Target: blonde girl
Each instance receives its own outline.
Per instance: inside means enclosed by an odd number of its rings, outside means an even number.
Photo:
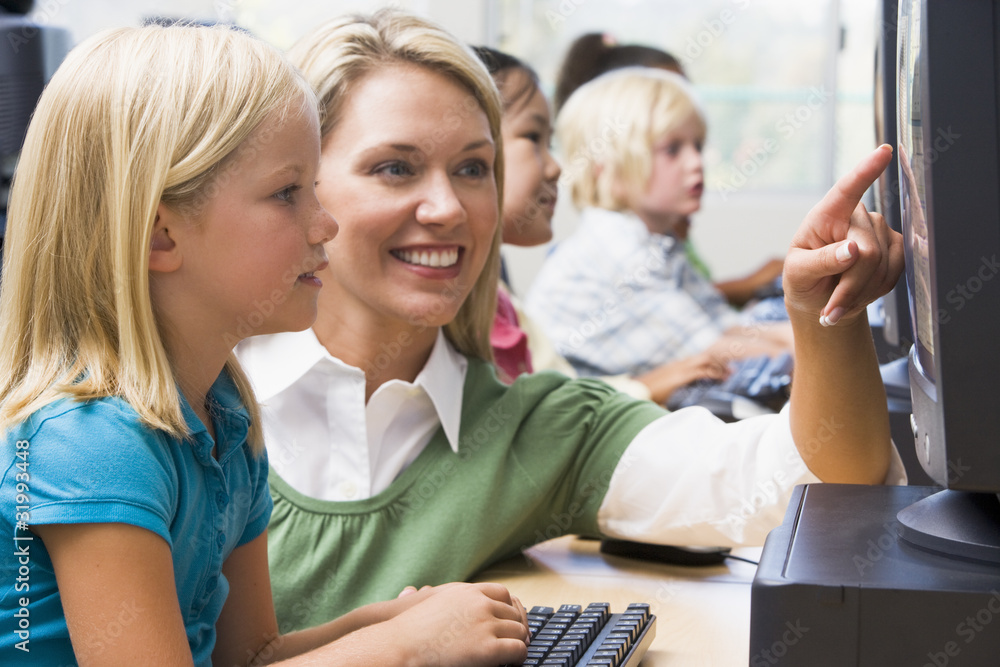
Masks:
[[[149,27],[114,30],[92,38],[69,55],[40,100],[26,139],[12,194],[0,305],[0,428],[3,434],[2,527],[22,550],[16,558],[4,557],[0,662],[7,664],[154,665],[265,664],[309,653],[309,664],[495,664],[518,660],[525,652],[523,611],[500,586],[447,586],[363,610],[300,634],[282,634],[275,617],[268,578],[266,529],[272,508],[258,414],[249,384],[231,353],[236,342],[250,334],[305,329],[315,320],[325,245],[338,229],[314,193],[320,154],[316,99],[309,87],[273,48],[229,28]],[[436,640],[457,608],[469,613],[467,641],[441,643]]]

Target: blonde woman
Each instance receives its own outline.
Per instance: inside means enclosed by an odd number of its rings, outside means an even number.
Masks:
[[[18,552],[1,560],[7,587],[0,608],[8,624],[0,637],[0,663],[11,664],[158,665],[310,664],[349,665],[492,665],[523,660],[527,633],[523,608],[499,585],[449,585],[355,612],[326,625],[292,635],[280,633],[269,591],[266,530],[272,507],[255,399],[231,351],[247,333],[306,329],[314,322],[325,246],[337,231],[336,223],[317,201],[314,185],[320,156],[317,98],[276,50],[228,28],[150,28],[115,30],[92,38],[70,54],[43,94],[28,132],[11,199],[0,306],[0,428],[2,435],[1,525]],[[464,618],[462,638],[442,641],[458,609]]]
[[[498,381],[490,360],[489,338],[496,291],[502,173],[501,104],[490,76],[471,51],[438,26],[389,9],[370,16],[350,17],[319,27],[294,46],[289,55],[317,91],[325,110],[318,198],[338,220],[339,235],[327,245],[331,266],[318,273],[324,283],[317,321],[310,331],[251,338],[240,346],[241,359],[261,399],[265,438],[273,468],[270,560],[276,607],[282,625],[303,627],[337,615],[350,606],[394,597],[405,587],[465,579],[483,567],[549,537],[575,532],[686,545],[757,543],[781,520],[792,485],[821,479],[873,483],[897,479],[882,388],[864,315],[864,305],[891,287],[903,264],[899,240],[878,218],[853,209],[862,190],[888,163],[887,151],[874,152],[804,221],[787,274],[802,359],[790,413],[724,424],[700,408],[668,413],[649,402],[633,400],[594,380],[572,380],[551,372],[521,375],[510,387]],[[819,438],[820,419],[838,415],[835,433]],[[820,327],[819,317],[839,315],[837,327]],[[759,489],[774,489],[761,503]],[[742,509],[752,496],[754,512]]]

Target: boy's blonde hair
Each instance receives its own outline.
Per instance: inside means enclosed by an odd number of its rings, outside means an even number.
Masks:
[[[321,107],[321,134],[324,141],[337,126],[346,100],[361,80],[369,73],[390,65],[415,65],[443,75],[455,81],[470,93],[469,104],[451,111],[456,117],[478,109],[486,114],[497,153],[493,166],[497,187],[499,213],[502,200],[503,162],[500,127],[502,112],[500,97],[493,80],[485,67],[471,50],[442,28],[424,19],[388,7],[371,15],[352,15],[328,22],[303,37],[288,52],[289,59],[299,67],[319,98]],[[485,266],[453,321],[444,327],[445,335],[461,353],[487,360],[493,360],[489,337],[495,313],[502,233],[499,218]],[[447,114],[442,120],[445,129],[449,120]]]
[[[313,93],[277,50],[243,33],[224,27],[152,26],[111,30],[91,38],[72,51],[41,95],[24,143],[11,194],[0,305],[0,431],[60,397],[93,398],[117,395],[129,403],[149,426],[183,438],[189,433],[162,333],[150,296],[149,259],[154,218],[161,202],[194,219],[206,203],[227,160],[263,121],[305,100],[315,104]],[[258,410],[249,383],[232,355],[226,365],[251,416],[250,445],[257,454],[263,447]]]
[[[678,74],[657,68],[629,67],[604,74],[583,85],[572,94],[560,111],[556,125],[556,137],[565,160],[561,183],[569,186],[572,199],[577,208],[597,207],[615,211],[628,210],[631,197],[645,191],[652,169],[652,145],[693,118],[697,122],[702,141],[706,133],[705,117],[686,80]]]

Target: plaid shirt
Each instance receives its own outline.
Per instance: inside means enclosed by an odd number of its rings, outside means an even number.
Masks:
[[[535,280],[528,295],[525,308],[582,376],[627,373],[637,376],[662,364],[700,352],[717,340],[724,331],[739,324],[741,319],[711,282],[698,273],[686,257],[683,243],[671,236],[650,233],[643,222],[634,215],[593,208],[584,209],[577,231],[554,248]]]

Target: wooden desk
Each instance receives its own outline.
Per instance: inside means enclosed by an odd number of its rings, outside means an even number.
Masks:
[[[750,586],[756,567],[730,558],[724,565],[704,567],[671,566],[604,555],[599,552],[599,542],[567,536],[536,545],[519,557],[497,564],[479,575],[476,580],[501,582],[529,608],[536,605],[557,607],[561,604],[587,604],[591,602],[610,602],[613,612],[622,612],[629,602],[648,602],[657,618],[656,637],[642,664],[646,667],[741,667],[749,664]],[[761,552],[759,548],[734,550],[735,554],[757,561]]]

